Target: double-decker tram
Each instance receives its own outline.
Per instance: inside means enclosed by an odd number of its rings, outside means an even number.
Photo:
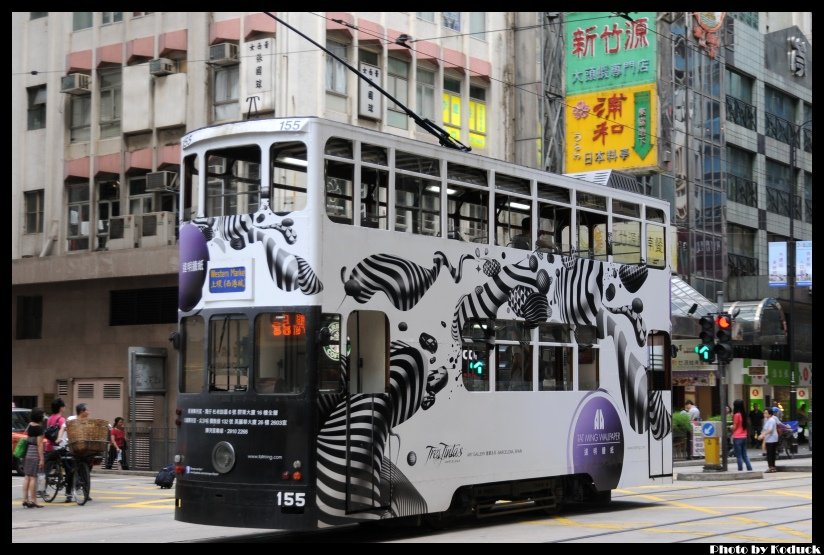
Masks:
[[[670,272],[667,239],[669,204],[656,199],[376,131],[312,117],[243,121],[196,130],[184,136],[182,153],[179,299],[176,520],[201,524],[298,530],[416,515],[487,515],[508,509],[555,508],[568,501],[608,501],[614,488],[672,482],[670,363]]]

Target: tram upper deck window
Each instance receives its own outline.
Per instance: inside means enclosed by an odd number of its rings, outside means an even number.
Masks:
[[[611,248],[614,262],[625,264],[639,264],[643,258],[641,248],[642,238],[640,221],[626,219],[613,216],[613,221],[611,239]]]
[[[198,187],[198,156],[194,154],[185,157],[184,164],[184,179],[181,185],[183,192],[183,221],[190,221],[197,213],[197,209],[198,197],[197,193]]]
[[[528,180],[502,174],[495,174],[495,181],[495,244],[498,245],[530,250],[532,246],[531,228],[532,220],[531,214],[532,208],[530,181]],[[505,192],[517,193],[511,195]]]
[[[226,392],[244,392],[248,389],[249,371],[251,350],[248,319],[242,314],[226,314],[212,317],[209,322],[209,347],[208,351],[209,385],[209,391]]]
[[[608,252],[607,247],[607,224],[608,218],[606,213],[607,207],[606,198],[602,196],[579,191],[576,196],[579,209],[577,213],[577,223],[578,229],[576,250],[581,257],[607,261]],[[588,210],[584,210],[580,208],[590,208],[603,211],[603,213]]]
[[[273,212],[290,212],[302,210],[306,207],[307,199],[307,168],[308,162],[306,145],[298,140],[286,142],[274,143],[270,149],[271,182],[270,189],[270,207]]]
[[[646,262],[648,266],[656,268],[662,268],[666,267],[666,240],[665,227],[663,226],[648,223],[646,229],[647,244],[646,255]]]
[[[198,393],[202,391],[204,382],[203,370],[204,366],[204,343],[205,331],[203,318],[199,316],[192,316],[181,319],[182,347],[180,353],[183,371],[180,386],[180,391],[186,393]]]
[[[256,145],[250,145],[208,151],[206,157],[207,170],[206,183],[206,215],[213,217],[253,213],[258,210],[260,199],[260,173],[261,151]]]
[[[308,356],[306,318],[302,312],[275,312],[259,314],[255,321],[255,360],[254,375],[255,391],[259,393],[269,393],[292,394],[301,393],[305,387]]]
[[[415,234],[436,236],[440,235],[440,182],[417,176],[395,173],[396,194],[395,203],[396,207],[395,230]]]
[[[571,218],[572,210],[570,206],[570,190],[565,188],[537,182],[538,208],[538,223],[536,247],[540,251],[556,254],[561,253],[568,254],[572,245],[571,234]]]
[[[458,181],[469,184],[488,187],[488,171],[478,168],[470,167],[459,164],[447,162],[447,178],[452,181]]]
[[[448,238],[464,241],[486,243],[488,239],[488,219],[489,191],[449,184],[447,188],[447,211]]]
[[[362,226],[383,229],[389,229],[388,214],[388,186],[389,182],[388,161],[388,150],[383,147],[362,143],[361,148],[361,158],[363,163],[361,169],[360,197],[361,199],[360,222]]]

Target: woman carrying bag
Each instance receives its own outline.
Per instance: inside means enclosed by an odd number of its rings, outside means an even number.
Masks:
[[[36,489],[38,472],[44,472],[45,457],[44,450],[44,432],[42,424],[44,413],[43,408],[37,407],[31,411],[31,421],[26,429],[28,445],[24,461],[24,477],[22,485],[24,500],[22,504],[24,508],[42,508],[44,505],[37,504]]]

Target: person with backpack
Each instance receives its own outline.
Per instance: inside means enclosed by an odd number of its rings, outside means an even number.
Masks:
[[[73,480],[74,477],[72,463],[67,459],[61,457],[68,442],[68,438],[66,428],[66,419],[63,415],[66,406],[62,398],[58,397],[51,402],[51,414],[47,420],[45,433],[44,448],[48,467],[54,464],[63,464],[65,473],[66,486],[65,490],[66,494],[65,502],[72,502]]]

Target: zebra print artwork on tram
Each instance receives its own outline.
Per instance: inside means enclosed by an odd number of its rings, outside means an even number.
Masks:
[[[232,249],[239,251],[254,243],[262,243],[266,256],[266,261],[269,273],[278,288],[286,292],[298,289],[307,295],[313,295],[323,291],[323,285],[307,261],[278,247],[277,243],[269,230],[279,231],[287,243],[294,244],[298,237],[292,228],[294,221],[290,218],[284,218],[280,221],[270,221],[278,215],[270,211],[267,206],[263,206],[257,213],[218,217],[198,218],[192,221],[200,230],[206,239],[225,252],[227,243]]]
[[[473,255],[462,255],[456,267],[452,266],[444,253],[437,251],[434,255],[432,268],[426,268],[408,260],[390,254],[375,254],[364,259],[352,269],[349,279],[345,279],[346,267],[341,268],[341,276],[346,294],[352,297],[359,303],[363,304],[369,301],[376,292],[382,291],[396,308],[405,311],[414,307],[436,280],[442,267],[448,268],[456,284],[461,280],[463,263],[467,260],[473,259]]]
[[[400,341],[392,341],[390,349],[389,393],[350,395],[347,403],[345,397],[328,396],[318,405],[321,423],[317,444],[317,504],[321,513],[321,522],[326,525],[351,522],[351,515],[347,519],[347,510],[385,507],[389,498],[389,485],[392,484],[391,505],[386,508],[392,516],[402,516],[426,512],[426,502],[400,470],[384,453],[392,428],[409,419],[420,407],[426,383],[427,363],[418,349]],[[378,519],[382,516],[375,512],[364,512],[362,519]],[[342,357],[342,373],[348,368],[348,357]]]

